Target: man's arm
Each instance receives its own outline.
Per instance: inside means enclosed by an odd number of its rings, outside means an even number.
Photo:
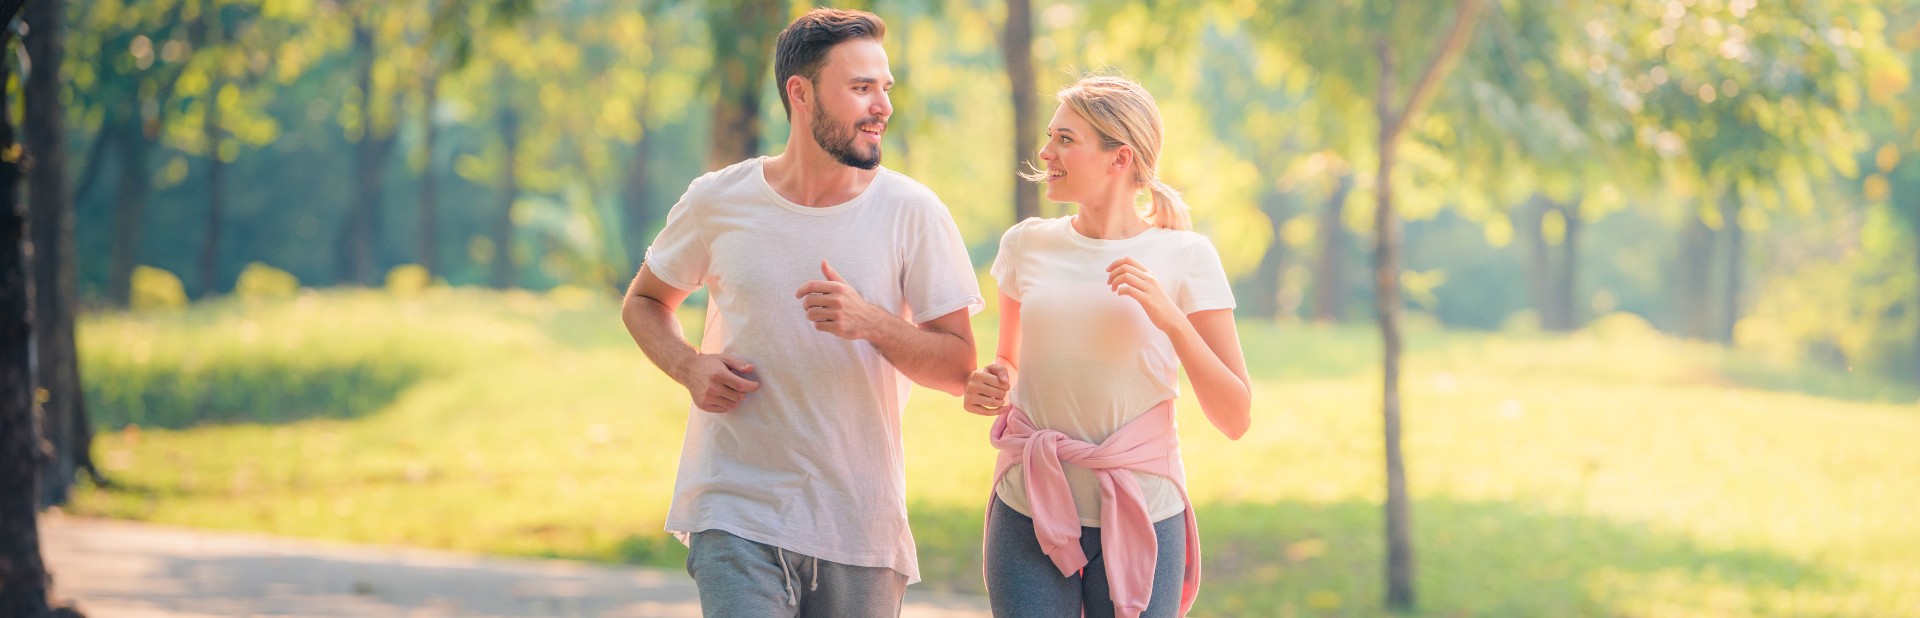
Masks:
[[[740,375],[752,370],[751,363],[723,354],[700,354],[687,340],[674,311],[692,292],[674,287],[655,275],[643,264],[622,303],[622,319],[630,334],[648,358],[667,375],[687,388],[696,406],[703,411],[719,413],[734,410],[748,393],[757,390],[759,384]]]
[[[844,339],[868,341],[896,368],[916,383],[958,396],[964,391],[968,374],[975,370],[976,354],[968,310],[964,308],[915,325],[884,309],[866,301],[823,260],[822,273],[827,279],[807,282],[796,293],[816,330],[831,333]]]

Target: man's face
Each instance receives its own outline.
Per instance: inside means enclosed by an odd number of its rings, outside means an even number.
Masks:
[[[894,83],[885,51],[879,42],[871,39],[855,39],[838,44],[829,52],[827,60],[814,82],[814,101],[810,132],[817,145],[844,165],[869,170],[876,168],[881,160],[881,141],[892,110],[888,94]]]

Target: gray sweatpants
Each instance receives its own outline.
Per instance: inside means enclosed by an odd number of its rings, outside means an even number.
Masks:
[[[748,540],[722,530],[707,530],[691,534],[687,570],[697,585],[704,617],[713,618],[819,617],[824,618],[897,618],[901,611],[907,577],[889,568],[852,566],[823,560]]]
[[[995,618],[1109,618],[1115,615],[1102,550],[1100,528],[1082,526],[1080,543],[1089,562],[1079,573],[1064,577],[1039,545],[1031,519],[1008,506],[995,495],[985,545],[985,576],[991,610]],[[1142,618],[1174,617],[1178,614],[1185,567],[1187,513],[1183,512],[1153,524],[1158,546],[1151,597]]]

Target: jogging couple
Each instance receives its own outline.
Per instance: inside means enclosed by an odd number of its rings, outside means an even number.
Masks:
[[[668,215],[623,303],[622,319],[647,358],[689,391],[692,406],[666,528],[689,545],[688,571],[697,583],[705,616],[897,617],[906,586],[920,579],[906,511],[901,419],[911,382],[961,396],[965,411],[993,418],[989,439],[999,452],[985,518],[985,579],[995,616],[1179,616],[1190,608],[1200,580],[1199,544],[1177,445],[1174,406],[1182,366],[1208,421],[1232,439],[1249,428],[1251,393],[1231,312],[1234,302],[1218,254],[1206,238],[1192,231],[1186,205],[1156,174],[1163,138],[1156,102],[1140,85],[1118,77],[1087,77],[1064,89],[1027,180],[1045,183],[1049,200],[1078,205],[1071,217],[1023,220],[1004,233],[992,268],[1001,308],[996,358],[978,370],[970,316],[984,306],[961,236],[943,202],[922,184],[879,165],[892,85],[881,19],[865,12],[817,9],[791,22],[776,39],[775,78],[792,129],[784,153],[738,163],[695,179]],[[674,310],[701,286],[709,292],[704,334],[698,350],[684,338]]]

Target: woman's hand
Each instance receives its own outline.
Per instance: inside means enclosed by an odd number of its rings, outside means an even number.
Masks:
[[[1186,316],[1181,313],[1169,296],[1165,294],[1160,283],[1151,271],[1129,256],[1113,262],[1108,268],[1108,284],[1111,290],[1118,294],[1132,299],[1140,304],[1155,327],[1170,334],[1186,321]]]
[[[968,412],[985,416],[995,416],[1001,414],[1007,404],[1007,397],[1013,383],[1014,370],[1002,359],[996,359],[993,363],[971,373],[968,378],[963,398],[963,406]]]

